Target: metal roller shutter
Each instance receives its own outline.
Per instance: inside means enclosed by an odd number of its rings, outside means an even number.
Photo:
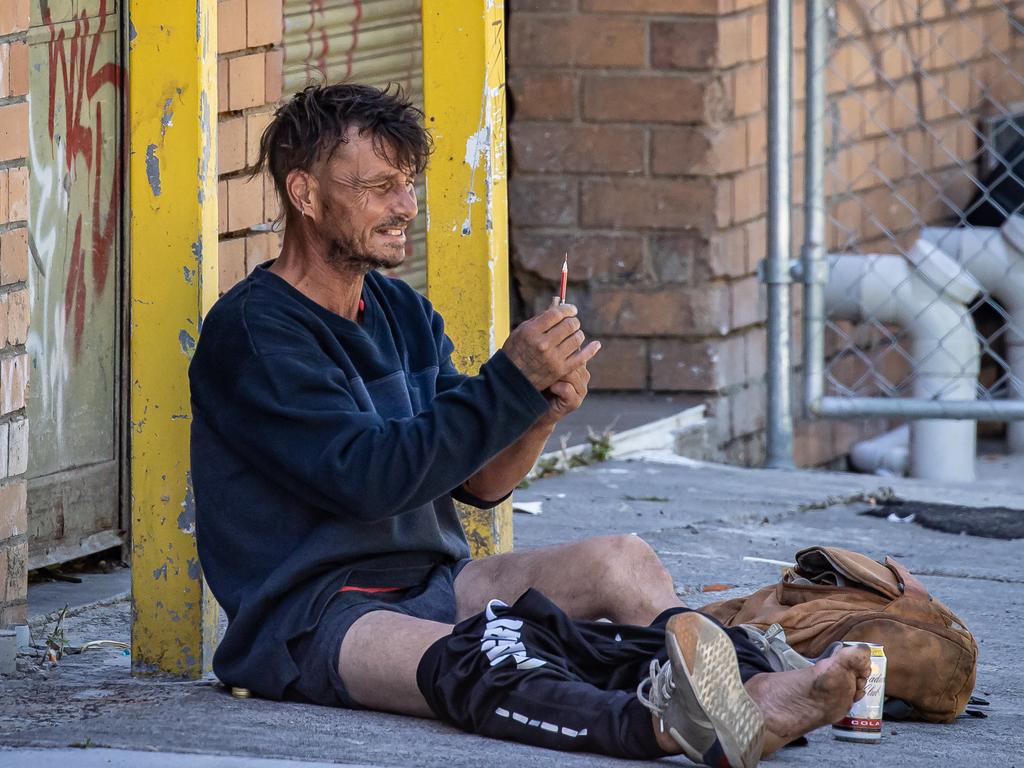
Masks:
[[[286,93],[295,92],[312,83],[358,82],[382,87],[390,83],[398,83],[422,110],[422,38],[421,0],[286,0],[284,11],[284,80]],[[422,178],[417,189],[421,208],[419,216],[410,229],[406,263],[390,274],[403,279],[419,291],[426,293],[425,190]]]

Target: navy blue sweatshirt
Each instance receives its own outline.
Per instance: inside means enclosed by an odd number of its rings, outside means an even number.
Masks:
[[[223,296],[208,314],[189,370],[193,413],[191,452],[199,558],[208,584],[229,617],[229,627],[214,657],[214,671],[225,684],[250,688],[263,697],[278,698],[299,673],[287,650],[287,641],[314,628],[328,600],[342,585],[410,587],[422,581],[433,566],[468,556],[468,548],[451,497],[473,502],[459,487],[496,454],[520,437],[548,408],[544,397],[500,350],[472,378],[459,374],[449,360],[453,347],[431,303],[403,283],[371,272],[364,282],[362,324],[352,322],[318,305],[262,266]]]

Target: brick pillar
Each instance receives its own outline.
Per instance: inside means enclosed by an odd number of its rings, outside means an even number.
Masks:
[[[766,9],[752,0],[535,0],[517,4],[509,19],[509,80],[515,106],[510,128],[511,153],[510,214],[514,274],[524,316],[545,306],[555,287],[564,251],[571,253],[570,298],[579,305],[585,330],[604,344],[592,367],[594,389],[690,393],[705,397],[714,418],[713,439],[721,457],[742,463],[759,463],[764,453],[766,297],[753,272],[765,251],[766,177]]]
[[[274,109],[282,94],[283,70],[283,0],[218,0],[219,187],[219,290],[222,294],[246,275],[257,264],[276,256],[279,249],[279,235],[270,231],[270,225],[278,217],[278,205],[272,182],[267,175],[248,178],[258,156],[260,136],[272,118]]]
[[[27,97],[29,76],[26,34],[29,24],[29,0],[5,0],[0,6],[0,627],[27,621],[27,564],[28,560],[26,474],[28,455],[28,425],[25,415],[25,400],[27,392],[28,360],[25,346],[29,325],[27,220],[28,216],[27,158],[29,122]]]

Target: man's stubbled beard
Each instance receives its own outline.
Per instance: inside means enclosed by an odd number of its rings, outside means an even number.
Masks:
[[[327,264],[339,272],[360,274],[364,275],[373,270],[393,268],[400,264],[401,260],[395,262],[385,261],[374,255],[360,251],[354,241],[348,238],[337,237],[331,240],[331,246],[327,255]]]
[[[341,235],[332,238],[326,261],[330,267],[340,272],[364,275],[371,271],[379,269],[392,269],[402,264],[405,259],[404,248],[397,260],[385,260],[374,254],[362,251],[355,239]],[[395,227],[406,227],[409,222],[405,218],[396,217],[383,221],[376,229]],[[331,211],[330,207],[325,202],[325,214],[330,215]]]

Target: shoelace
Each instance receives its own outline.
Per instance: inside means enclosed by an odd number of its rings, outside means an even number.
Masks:
[[[637,697],[640,702],[657,716],[660,731],[665,732],[664,712],[676,691],[671,661],[667,661],[662,665],[653,659],[650,666],[650,675],[638,684]],[[682,739],[678,732],[673,736],[686,756],[697,765],[708,764],[702,752]],[[712,728],[710,721],[701,721],[693,721],[702,727]],[[719,742],[715,741],[712,747],[717,747]]]
[[[673,678],[671,662],[667,661],[661,665],[656,659],[651,661],[649,676],[640,682],[637,689],[637,697],[640,702],[651,711],[661,717],[672,696],[676,686]],[[664,723],[660,722],[661,728],[664,729]],[[649,688],[649,693],[644,689]]]
[[[743,625],[748,637],[762,652],[769,660],[774,671],[782,671],[802,668],[811,665],[815,660],[804,657],[788,644],[785,632],[782,626],[776,623],[762,631],[750,625]]]

